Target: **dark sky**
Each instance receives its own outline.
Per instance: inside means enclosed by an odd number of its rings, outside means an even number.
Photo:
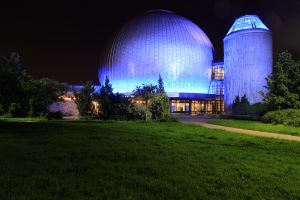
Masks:
[[[0,55],[6,55],[11,51],[19,52],[27,71],[36,78],[47,77],[63,82],[76,83],[83,81],[91,80],[98,83],[97,74],[100,52],[106,41],[127,21],[151,9],[166,9],[189,19],[201,27],[211,40],[220,59],[222,59],[223,38],[236,18],[245,14],[257,14],[273,32],[274,55],[286,48],[290,49],[296,57],[300,58],[300,0],[269,1],[263,0],[256,1],[252,0],[244,1],[214,0],[195,0],[133,1],[101,1],[81,1],[77,0],[67,1],[51,1],[45,0],[36,2],[28,1],[12,1],[0,4],[0,20],[1,24],[0,39]]]

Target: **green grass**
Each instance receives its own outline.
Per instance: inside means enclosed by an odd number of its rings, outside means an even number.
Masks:
[[[25,118],[1,118],[0,116],[0,122],[44,122],[48,120],[44,118],[33,118],[29,117]]]
[[[260,199],[300,199],[300,143],[264,138],[260,138],[204,128],[200,126],[168,122],[163,123],[155,122],[87,122],[77,121],[43,122],[35,123],[9,122],[0,122],[0,199],[114,199]]]
[[[269,124],[257,121],[242,120],[228,119],[215,119],[217,120],[212,120],[207,123],[225,126],[253,130],[269,132],[286,134],[300,136],[300,127],[296,127],[287,125],[279,124]]]

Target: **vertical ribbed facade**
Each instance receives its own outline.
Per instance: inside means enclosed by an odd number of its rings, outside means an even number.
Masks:
[[[210,41],[204,32],[199,27],[189,20],[185,18],[168,11],[160,10],[157,10],[148,12],[126,24],[124,26],[116,36],[111,44],[104,54],[99,69],[99,79],[100,83],[104,82],[105,76],[109,77],[115,92],[119,92],[123,93],[130,92],[137,86],[144,84],[157,84],[159,73],[163,79],[166,92],[173,92],[207,93],[209,88],[213,55],[213,47]]]
[[[264,87],[266,84],[265,78],[272,73],[272,34],[264,24],[260,20],[256,15],[247,15],[237,19],[224,39],[224,69],[225,73],[224,86],[225,90],[224,93],[225,107],[229,108],[237,95],[241,97],[245,94],[251,104],[262,101],[262,97],[258,92],[261,90],[265,90]]]

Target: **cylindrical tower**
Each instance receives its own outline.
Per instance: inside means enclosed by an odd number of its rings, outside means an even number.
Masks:
[[[245,15],[235,20],[235,21],[231,28],[224,39],[224,67],[225,73],[224,86],[225,90],[224,94],[225,106],[228,109],[232,104],[236,96],[240,96],[241,97],[246,94],[247,98],[251,104],[262,101],[262,97],[258,92],[261,90],[265,91],[264,87],[266,84],[265,78],[272,73],[272,34],[271,32],[256,15]]]

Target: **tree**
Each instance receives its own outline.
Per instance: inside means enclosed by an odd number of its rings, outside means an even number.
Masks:
[[[159,73],[158,86],[158,92],[161,93],[165,93],[164,85],[163,80],[160,74]]]
[[[162,79],[160,75],[158,81],[158,85],[159,86],[150,84],[148,85],[143,85],[142,87],[138,86],[133,92],[133,94],[134,98],[141,99],[145,102],[145,106],[147,111],[151,112],[151,118],[156,120],[158,119],[162,119],[170,116],[170,101],[164,90],[164,84]],[[150,118],[149,113],[148,115],[146,111],[146,120]]]
[[[141,120],[145,120],[145,112],[142,112],[145,110],[141,110],[141,107],[137,106],[131,98],[126,96],[122,94],[117,93],[113,95],[111,100],[112,102],[112,106],[113,108],[110,117],[111,119],[122,120],[134,120],[138,119]]]
[[[108,95],[112,95],[113,93],[113,89],[111,84],[110,83],[109,77],[107,75],[105,78],[105,82],[103,86],[100,91],[100,93]]]
[[[113,102],[114,95],[112,86],[110,83],[108,76],[106,76],[104,85],[102,86],[100,90],[100,94],[98,96],[99,106],[100,114],[99,112],[100,118],[101,118],[106,120],[110,118],[113,114],[114,107]]]
[[[11,103],[9,109],[9,111],[8,111],[11,116],[14,117],[23,117],[24,113],[22,109],[20,104],[18,103]]]
[[[0,104],[2,108],[2,113],[6,113],[8,112],[15,117],[36,116],[44,115],[48,111],[47,107],[51,104],[57,101],[60,101],[60,97],[64,94],[66,90],[66,86],[56,81],[51,80],[46,78],[40,79],[34,79],[28,74],[24,68],[19,54],[14,52],[5,57],[5,56],[0,59]]]
[[[117,119],[122,120],[127,119],[128,115],[127,111],[130,106],[130,102],[129,98],[122,94],[117,93],[111,96],[111,103],[113,104],[112,106],[113,108],[110,113],[113,115],[114,119]]]
[[[27,102],[26,99],[28,96],[28,91],[25,90],[27,84],[31,79],[31,78],[26,72],[23,67],[21,60],[21,59],[18,53],[14,52],[10,53],[8,57],[3,56],[0,60],[0,86],[1,84],[0,91],[0,103],[3,107],[4,112],[8,112],[11,103],[15,103],[23,105]],[[21,107],[25,107],[27,106],[23,106]]]
[[[32,92],[30,92],[29,103],[29,110],[28,115],[31,116],[39,116],[43,115],[48,112],[49,112],[48,107],[51,104],[57,102],[62,101],[61,97],[65,94],[67,90],[67,86],[63,84],[53,80],[46,78],[42,78],[44,79],[32,80],[28,86],[28,90]]]
[[[152,114],[152,119],[158,120],[156,119],[162,119],[166,118],[170,116],[170,102],[169,98],[164,94],[166,93],[158,93],[154,95],[153,94],[152,101],[150,107],[150,111]]]
[[[238,96],[237,95],[232,105],[232,114],[237,115],[245,115],[249,114],[250,110],[250,106],[251,107],[249,102],[246,96],[246,94],[241,97],[243,98],[241,98]]]
[[[155,85],[150,84],[148,85],[143,84],[142,87],[138,86],[136,88],[133,92],[132,95],[135,97],[133,98],[141,99],[146,102],[145,103],[146,110],[150,111],[149,105],[150,107],[151,103],[151,100],[153,97],[157,92],[157,86]],[[146,120],[150,119],[150,117],[146,111]]]
[[[74,99],[73,99],[77,105],[78,110],[81,117],[90,117],[94,114],[93,111],[93,107],[92,102],[94,98],[94,95],[95,89],[91,82],[87,81],[89,82],[87,82],[83,84],[83,88],[79,91],[74,90],[73,92],[74,94]]]
[[[246,96],[246,94],[242,96],[240,104],[240,109],[239,113],[242,115],[246,115],[249,114],[250,108],[250,104]]]
[[[241,100],[240,102],[240,97],[238,96],[236,96],[235,101],[234,99],[231,109],[232,107],[232,114],[237,115],[239,115],[240,106]]]
[[[268,85],[264,87],[269,91],[266,94],[261,91],[259,92],[263,95],[265,103],[273,110],[291,108],[300,108],[300,63],[295,61],[292,56],[288,51],[283,51],[285,52],[280,53],[278,57],[277,61],[273,68],[273,73],[266,78],[267,84]]]
[[[5,112],[4,113],[4,109],[1,103],[0,105],[0,115],[4,114]]]

